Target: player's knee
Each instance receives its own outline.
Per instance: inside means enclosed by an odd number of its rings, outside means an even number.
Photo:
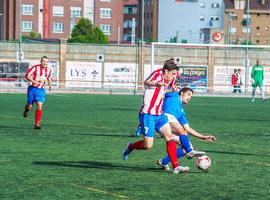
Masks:
[[[153,146],[153,144],[144,144],[144,149],[147,150],[152,148]]]
[[[188,135],[188,133],[185,129],[183,132],[182,131],[180,135]]]

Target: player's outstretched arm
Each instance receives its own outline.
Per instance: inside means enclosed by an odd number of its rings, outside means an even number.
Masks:
[[[216,138],[215,137],[211,135],[204,136],[207,137],[203,140],[210,142],[216,141]]]
[[[203,140],[211,142],[216,140],[216,138],[214,136],[210,135],[204,135],[200,133],[199,133],[195,130],[190,127],[189,125],[185,125],[184,127],[187,132],[192,135]]]

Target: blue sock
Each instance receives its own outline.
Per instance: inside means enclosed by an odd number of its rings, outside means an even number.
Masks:
[[[192,150],[189,139],[190,138],[186,135],[180,135],[179,137],[180,141],[187,153],[191,152]]]
[[[182,148],[178,148],[177,151],[177,158],[180,158],[184,156],[185,154]],[[163,158],[161,163],[163,164],[161,165],[166,165],[170,162],[171,162],[169,157],[167,154],[167,156]]]

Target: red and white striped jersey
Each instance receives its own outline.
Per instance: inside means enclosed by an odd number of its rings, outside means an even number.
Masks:
[[[47,79],[51,78],[51,68],[47,67],[43,68],[40,63],[29,68],[26,73],[26,76],[31,76],[33,79],[34,80],[39,82],[39,85],[35,85],[34,87],[40,88],[44,88],[47,81]],[[31,82],[30,85],[32,84]]]
[[[166,86],[157,87],[155,86],[146,86],[144,94],[144,100],[140,113],[155,115],[159,115],[162,114],[162,109],[163,101],[166,90]],[[162,69],[158,69],[152,73],[148,79],[148,80],[156,82],[161,82],[159,83],[167,84],[163,74]],[[175,84],[175,83],[174,79],[169,85],[169,87],[174,87],[174,86],[170,84]]]

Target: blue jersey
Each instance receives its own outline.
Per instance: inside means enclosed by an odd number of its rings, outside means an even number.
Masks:
[[[166,113],[173,115],[182,125],[184,125],[188,124],[188,119],[187,121],[186,115],[184,110],[183,105],[179,97],[179,96],[178,92],[167,92],[165,95],[164,101],[163,104],[163,112]]]

